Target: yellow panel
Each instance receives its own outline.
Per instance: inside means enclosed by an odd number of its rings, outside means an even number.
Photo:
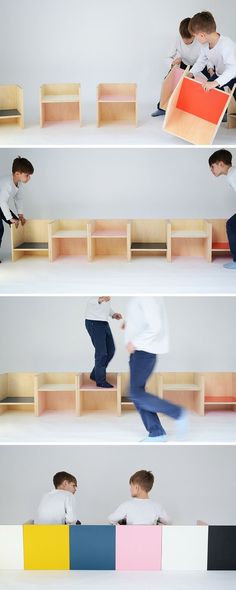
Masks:
[[[24,525],[24,568],[27,570],[68,570],[70,566],[69,553],[69,525]]]

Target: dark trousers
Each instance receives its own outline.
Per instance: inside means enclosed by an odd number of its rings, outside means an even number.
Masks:
[[[202,71],[202,74],[206,76],[207,79],[211,78],[209,76],[209,75],[206,65],[205,67]],[[188,66],[182,61],[181,62],[179,65],[180,69],[181,69],[185,70]],[[157,105],[157,108],[160,109],[160,100]]]
[[[87,330],[89,334],[93,345],[95,349],[95,364],[93,369],[91,373],[91,377],[95,380],[98,385],[106,381],[106,369],[109,363],[113,357],[115,352],[115,347],[113,338],[109,324],[107,321],[98,321],[85,319],[85,325]]]
[[[231,91],[233,88],[234,84],[236,84],[236,77],[228,82],[222,87],[219,86],[220,89],[223,90],[226,88],[224,87],[229,87]],[[218,77],[215,73],[214,75],[210,77],[208,81],[214,81]],[[233,94],[233,95],[236,101],[236,89]]]
[[[230,249],[234,262],[236,262],[236,214],[235,214],[227,221],[226,225],[226,229],[229,243]]]
[[[4,226],[3,221],[9,225],[11,225],[11,222],[5,218],[5,216],[0,207],[0,247],[1,245],[4,232]],[[19,218],[11,211],[12,218],[17,219]]]
[[[178,406],[145,391],[146,382],[153,371],[158,357],[154,354],[143,351],[136,351],[130,355],[130,396],[135,406],[139,413],[144,425],[150,436],[157,436],[165,434],[165,432],[157,415],[157,411],[163,413],[175,419],[179,418],[183,409]]]

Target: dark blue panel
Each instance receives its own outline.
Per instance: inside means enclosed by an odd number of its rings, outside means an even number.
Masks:
[[[236,526],[209,526],[208,545],[208,570],[236,570]]]
[[[75,570],[115,570],[115,535],[116,529],[112,526],[105,526],[84,525],[80,526],[70,526],[70,569]]]

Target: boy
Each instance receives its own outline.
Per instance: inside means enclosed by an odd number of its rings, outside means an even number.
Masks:
[[[233,189],[236,193],[236,168],[232,164],[232,156],[231,152],[225,149],[220,149],[212,154],[209,159],[209,163],[210,169],[214,176],[218,177],[222,175],[225,175],[228,183]],[[230,249],[232,255],[233,261],[224,265],[224,268],[229,269],[236,269],[236,213],[226,222],[226,228]]]
[[[26,222],[23,212],[22,185],[27,183],[30,179],[34,171],[33,165],[25,158],[18,157],[13,161],[12,170],[12,175],[0,178],[0,247],[1,245],[4,229],[3,220],[9,225],[14,223],[17,228],[20,222],[23,226]],[[8,203],[11,197],[13,198],[17,214],[17,215],[10,209]]]
[[[189,24],[191,19],[188,17],[181,21],[179,28],[179,34],[171,51],[168,60],[168,68],[169,70],[177,64],[181,69],[186,69],[187,66],[193,66],[199,57],[201,50],[201,45],[197,39],[190,33],[189,28]],[[202,73],[207,77],[214,74],[214,72],[209,61],[206,68],[206,65]],[[157,110],[153,113],[152,112],[152,117],[156,117],[165,114],[165,110],[160,108],[160,101],[157,106]]]
[[[220,35],[216,30],[216,23],[213,16],[210,12],[205,11],[195,14],[190,21],[189,28],[190,32],[202,46],[201,52],[198,59],[191,69],[189,76],[193,77],[198,73],[203,70],[209,59],[215,71],[208,81],[203,83],[203,88],[207,91],[218,87],[224,89],[227,85],[231,90],[236,82],[236,45],[230,38]],[[233,95],[236,99],[236,90]]]
[[[155,395],[146,392],[145,388],[146,384],[154,369],[157,359],[157,355],[167,353],[169,348],[167,319],[164,304],[161,298],[137,296],[131,299],[128,307],[125,325],[125,341],[127,350],[130,356],[130,396],[139,414],[148,433],[148,437],[144,439],[144,442],[164,442],[167,438],[166,433],[156,412],[160,412],[166,414],[176,420],[177,429],[180,434],[185,432],[186,426],[186,411],[182,408],[166,400],[162,399]]]
[[[55,489],[44,495],[39,505],[37,517],[35,521],[36,524],[76,524],[75,503],[74,495],[77,489],[77,481],[74,476],[66,472],[62,471],[55,474],[53,478],[53,482]]]
[[[95,381],[97,386],[103,388],[111,388],[114,386],[106,381],[106,370],[109,363],[113,357],[115,352],[115,346],[111,330],[108,321],[109,317],[118,320],[122,319],[122,315],[113,311],[110,302],[111,296],[102,296],[100,297],[92,297],[88,299],[85,315],[85,325],[95,349],[95,365],[90,375],[91,380]]]
[[[109,522],[114,525],[123,520],[128,525],[155,525],[159,522],[165,524],[169,524],[169,518],[167,514],[160,505],[149,498],[149,493],[153,486],[154,480],[154,476],[150,471],[140,470],[133,474],[130,478],[129,483],[130,485],[131,499],[121,504],[108,518]]]

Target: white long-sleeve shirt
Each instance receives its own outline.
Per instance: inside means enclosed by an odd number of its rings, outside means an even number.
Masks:
[[[106,302],[99,303],[99,297],[92,297],[88,299],[85,312],[85,319],[97,321],[108,321],[109,317],[112,317],[115,313],[112,308],[111,305],[110,301]]]
[[[74,495],[70,492],[59,489],[55,489],[44,495],[39,505],[37,515],[35,522],[37,524],[68,524],[76,522],[77,519],[75,511],[75,500]]]
[[[236,167],[234,166],[232,166],[229,170],[227,176],[226,176],[228,184],[232,187],[235,192],[236,192]]]
[[[157,354],[166,353],[169,349],[168,326],[166,311],[162,298],[138,296],[131,299],[128,306],[125,325],[125,344],[132,342],[136,349],[151,353]]]
[[[179,58],[188,66],[193,66],[199,57],[201,50],[201,45],[195,37],[191,44],[187,45],[184,42],[180,34],[176,38],[171,50],[167,59],[168,68],[170,69],[172,63],[175,59]]]
[[[9,200],[12,198],[14,202],[16,210],[18,215],[23,213],[23,197],[22,193],[23,191],[21,182],[18,186],[15,185],[11,176],[0,177],[0,207],[6,219],[9,221],[12,217],[9,206]]]
[[[155,525],[159,519],[163,524],[167,524],[170,522],[169,517],[166,512],[159,504],[155,502],[150,499],[145,499],[133,498],[121,504],[113,513],[109,515],[108,519],[111,524],[117,524],[121,520],[125,518],[127,522],[127,525]]]
[[[214,47],[210,49],[209,44],[203,44],[200,55],[197,61],[191,69],[191,73],[194,75],[202,71],[209,61],[212,63],[215,68],[217,76],[218,76],[216,80],[220,87],[225,86],[231,80],[236,77],[236,45],[232,40],[224,36],[220,36],[218,41]]]

